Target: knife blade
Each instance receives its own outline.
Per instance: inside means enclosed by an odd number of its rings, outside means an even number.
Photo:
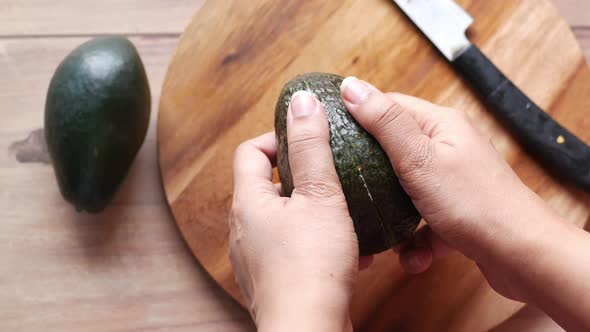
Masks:
[[[452,0],[392,0],[447,59],[455,69],[480,95],[488,107],[504,125],[508,128],[525,150],[547,168],[585,191],[590,193],[590,147],[548,115],[507,78],[466,36],[466,31],[473,22],[473,18]]]

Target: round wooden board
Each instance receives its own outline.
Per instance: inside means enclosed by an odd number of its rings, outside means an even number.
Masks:
[[[319,71],[358,76],[387,91],[399,91],[466,111],[475,125],[491,137],[494,144],[524,181],[569,221],[583,225],[590,214],[589,197],[549,175],[524,153],[469,88],[390,0],[297,0],[273,1],[208,0],[195,16],[183,35],[168,73],[162,92],[158,129],[159,159],[163,183],[169,204],[180,229],[195,256],[216,281],[235,298],[241,300],[234,281],[228,256],[228,233],[227,220],[232,196],[231,177],[232,153],[240,142],[273,129],[274,106],[282,85],[295,75],[306,72]],[[474,17],[475,22],[469,32],[470,38],[519,86],[534,100],[559,121],[586,141],[590,138],[590,119],[585,115],[590,106],[590,75],[579,47],[569,28],[549,1],[527,0],[485,1],[463,0],[457,2]],[[394,254],[388,251],[378,256],[372,268],[361,273],[351,312],[356,328],[368,331],[482,331],[494,326],[514,313],[522,305],[503,298],[492,291],[475,265],[457,253],[436,263],[430,271],[418,276],[409,276],[402,271]]]

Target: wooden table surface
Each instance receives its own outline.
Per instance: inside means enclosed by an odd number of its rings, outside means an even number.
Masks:
[[[160,88],[177,39],[190,18],[200,8],[201,0],[106,0],[100,1],[60,0],[0,0],[0,331],[235,331],[254,330],[247,314],[218,287],[197,264],[184,244],[167,208],[161,187],[156,158],[155,125]],[[128,35],[141,52],[151,82],[154,108],[148,136],[128,176],[113,203],[103,214],[96,216],[77,215],[61,198],[41,140],[44,100],[49,80],[59,61],[72,49],[89,38],[104,34]],[[590,0],[554,0],[572,26],[590,62]]]

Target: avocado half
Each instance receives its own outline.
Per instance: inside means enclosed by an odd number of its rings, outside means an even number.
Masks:
[[[339,177],[358,239],[360,255],[370,255],[384,251],[411,237],[421,218],[411,200],[402,188],[395,174],[389,159],[377,141],[361,127],[347,110],[342,101],[340,87],[344,77],[325,73],[307,73],[294,78],[284,86],[277,103],[275,113],[275,128],[278,144],[277,165],[284,195],[290,196],[294,188],[289,164],[286,117],[292,95],[297,91],[304,90],[312,92],[323,105],[330,126],[330,144],[337,173]]]
[[[91,40],[81,45],[70,53],[61,63],[55,71],[48,89],[45,108],[45,134],[49,152],[58,183],[63,197],[74,205],[77,210],[97,213],[104,209],[111,200],[127,173],[146,135],[149,123],[151,102],[148,80],[143,64],[135,47],[129,40],[119,37],[105,37]]]

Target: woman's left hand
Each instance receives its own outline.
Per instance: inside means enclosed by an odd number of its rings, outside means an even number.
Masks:
[[[230,220],[230,256],[238,284],[260,331],[335,331],[352,330],[348,310],[359,267],[357,239],[344,196],[336,173],[329,143],[329,128],[322,104],[308,92],[298,92],[293,96],[287,118],[289,160],[295,188],[290,198],[281,197],[278,185],[272,183],[272,170],[276,157],[276,141],[274,133],[269,133],[244,143],[236,150],[234,160],[234,195]]]

